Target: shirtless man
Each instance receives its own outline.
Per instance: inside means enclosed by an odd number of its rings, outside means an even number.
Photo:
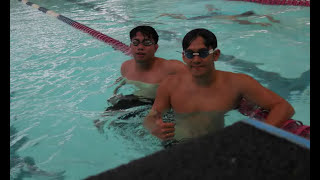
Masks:
[[[138,89],[134,94],[135,96],[153,99],[155,98],[157,88],[160,82],[169,75],[175,74],[179,72],[183,72],[187,70],[186,66],[181,61],[177,60],[168,60],[154,56],[159,46],[157,43],[159,37],[155,29],[149,26],[137,26],[130,31],[130,39],[131,41],[130,48],[133,58],[124,62],[121,67],[122,80],[117,88],[115,88],[114,93],[116,95],[119,88],[125,84],[131,84],[135,85]]]
[[[135,106],[148,105],[152,105],[155,98],[156,93],[159,83],[165,78],[169,75],[172,75],[181,72],[188,71],[184,63],[178,60],[168,60],[154,56],[159,46],[157,43],[159,37],[155,29],[149,26],[137,26],[130,31],[130,41],[131,39],[130,50],[133,58],[124,62],[121,67],[121,72],[122,78],[119,79],[120,85],[114,89],[114,96],[108,100],[112,105],[106,109],[106,112],[111,111],[122,109],[127,109]],[[125,84],[133,84],[137,89],[133,94],[124,96],[117,93],[120,87]],[[105,122],[98,120],[93,121],[100,131],[101,127]]]
[[[128,60],[123,63],[121,67],[121,72],[122,76],[131,81],[129,82],[136,81],[141,82],[149,84],[154,84],[158,85],[164,78],[171,74],[175,74],[180,71],[185,70],[185,65],[181,61],[175,60],[168,60],[154,56],[159,46],[157,43],[158,41],[158,35],[156,31],[152,27],[148,26],[139,26],[131,30],[130,35],[131,42],[130,46],[133,59]],[[155,99],[155,94],[151,95]],[[150,96],[150,95],[144,94],[144,96]]]
[[[206,7],[208,11],[208,14],[206,15],[192,17],[188,18],[185,16],[181,14],[165,13],[164,13],[157,17],[166,16],[168,16],[172,18],[178,19],[195,20],[209,18],[216,18],[230,20],[238,23],[241,24],[249,25],[250,24],[257,24],[263,26],[269,26],[271,25],[270,23],[254,22],[250,22],[252,21],[242,19],[242,18],[253,17],[265,17],[271,22],[279,23],[280,22],[279,20],[275,20],[272,16],[268,15],[259,15],[255,13],[252,11],[247,11],[243,13],[234,15],[225,15],[218,11],[215,11],[219,9],[217,9],[212,6],[213,5],[207,4]]]
[[[217,41],[215,36],[212,32],[205,29],[194,29],[185,35],[182,43],[183,49],[182,57],[188,68],[188,73],[174,75],[170,76],[159,85],[155,101],[149,114],[145,119],[143,124],[145,128],[151,132],[151,134],[163,140],[172,140],[181,141],[185,139],[197,137],[215,131],[224,127],[224,116],[228,111],[232,110],[239,105],[240,100],[243,98],[258,105],[264,109],[269,110],[269,114],[265,121],[267,123],[279,127],[294,114],[294,109],[288,102],[270,90],[264,87],[254,79],[248,75],[217,70],[215,68],[214,62],[217,61],[220,55],[220,51],[217,47]],[[176,114],[175,123],[164,122],[162,118],[162,114],[172,108]]]

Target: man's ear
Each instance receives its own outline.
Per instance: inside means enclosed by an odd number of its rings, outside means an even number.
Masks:
[[[188,63],[186,61],[187,59],[182,51],[182,58],[185,63]]]
[[[213,61],[218,61],[218,60],[220,56],[220,52],[221,54],[220,49],[216,49],[213,54]]]
[[[159,46],[158,44],[155,44],[155,52],[156,52]]]

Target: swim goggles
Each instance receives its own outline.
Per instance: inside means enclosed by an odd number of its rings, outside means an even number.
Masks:
[[[141,43],[144,45],[145,46],[152,46],[150,45],[155,44],[150,40],[144,40],[141,42],[140,41],[136,39],[132,40],[131,43],[135,46],[137,46]]]
[[[201,50],[198,52],[194,52],[190,50],[187,50],[183,52],[185,56],[189,59],[191,59],[196,55],[202,58],[205,58],[210,54],[214,53],[215,50],[211,49],[210,50],[204,49],[202,50]]]

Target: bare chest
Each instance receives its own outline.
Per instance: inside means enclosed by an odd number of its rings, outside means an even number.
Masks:
[[[175,111],[183,113],[200,112],[209,112],[211,111],[226,112],[234,108],[239,98],[239,96],[235,89],[224,87],[220,88],[202,89],[193,90],[189,90],[185,88],[184,89],[180,88],[175,91],[172,95],[170,100],[172,107]]]
[[[139,81],[147,83],[157,84],[161,82],[166,76],[167,75],[163,72],[155,71],[139,72],[135,71],[131,71],[126,74],[126,78],[131,79],[129,80]]]

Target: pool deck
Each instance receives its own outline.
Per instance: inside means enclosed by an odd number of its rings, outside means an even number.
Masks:
[[[185,180],[222,179],[250,179],[254,180],[263,179],[269,179],[310,180],[310,141],[308,140],[258,121],[248,119],[238,122],[219,131],[167,149],[162,150],[146,157],[136,160],[130,162],[113,169],[88,177],[87,180],[106,179],[110,180],[127,179],[135,180],[152,179],[181,179]]]

